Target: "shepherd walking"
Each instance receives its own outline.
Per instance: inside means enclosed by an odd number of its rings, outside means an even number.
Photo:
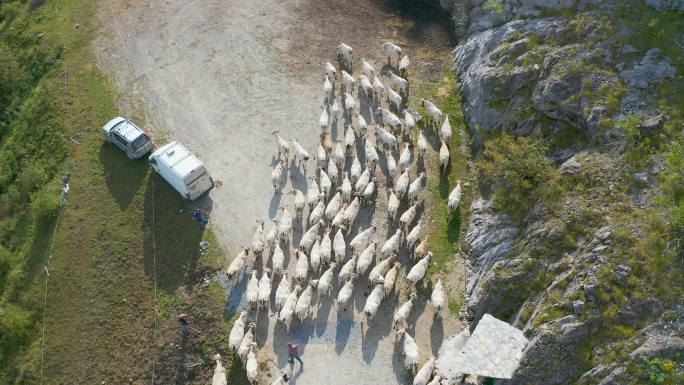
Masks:
[[[304,365],[300,357],[300,355],[298,351],[299,345],[292,342],[288,342],[288,357],[289,355],[288,362],[290,363],[294,363],[294,359],[296,359],[300,364],[300,370],[303,370],[303,365]]]
[[[184,334],[188,334],[190,333],[187,321],[188,314],[187,314],[184,313],[179,315],[178,322],[180,323]]]

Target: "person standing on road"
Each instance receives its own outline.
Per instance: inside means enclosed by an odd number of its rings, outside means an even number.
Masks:
[[[196,209],[193,214],[193,221],[197,221],[199,228],[202,229],[206,226],[207,221],[204,217],[203,214],[209,215],[207,214],[210,214],[206,211],[201,209]]]
[[[288,362],[290,363],[294,363],[294,359],[296,359],[301,364],[300,369],[303,370],[303,363],[300,357],[300,355],[298,351],[299,345],[292,342],[288,342],[288,357],[289,355]]]
[[[188,326],[187,320],[186,319],[188,316],[189,315],[184,313],[179,315],[178,322],[180,323],[184,334],[189,334],[190,332]]]

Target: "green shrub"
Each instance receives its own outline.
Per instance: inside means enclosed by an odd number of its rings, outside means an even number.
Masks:
[[[54,188],[50,185],[48,185],[32,194],[31,195],[31,210],[36,220],[38,220],[51,217],[57,214],[60,206],[60,199],[61,195],[58,189]]]
[[[616,122],[615,126],[622,132],[625,136],[633,141],[638,141],[641,135],[639,127],[642,121],[641,115],[631,114]]]
[[[532,139],[525,137],[517,138],[504,134],[499,137],[486,142],[484,150],[476,164],[476,168],[483,190],[493,193],[493,198],[497,208],[519,219],[537,200],[545,201],[557,193],[559,174],[545,154],[548,146],[540,139]]]

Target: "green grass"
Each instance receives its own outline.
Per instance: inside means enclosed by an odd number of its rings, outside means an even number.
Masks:
[[[110,83],[96,68],[90,42],[97,33],[96,3],[83,0],[61,0],[57,11],[54,3],[48,3],[32,12],[18,2],[2,4],[12,8],[13,18],[0,21],[0,39],[12,51],[26,74],[0,124],[2,139],[0,167],[0,223],[3,229],[0,247],[0,332],[0,377],[3,383],[37,383],[40,379],[43,302],[45,286],[44,264],[50,268],[46,315],[44,378],[50,383],[149,382],[153,361],[158,383],[205,383],[212,376],[207,354],[226,351],[230,321],[224,313],[225,295],[217,283],[202,284],[206,271],[213,272],[223,263],[223,255],[210,231],[201,232],[191,220],[190,208],[166,182],[151,172],[145,159],[131,161],[116,147],[106,144],[99,128],[118,113]],[[58,220],[55,213],[61,176],[68,164],[71,188]],[[182,340],[175,318],[180,312],[190,313],[191,325],[203,331]],[[230,360],[225,356],[234,383],[245,383],[244,370],[231,368]],[[199,241],[207,238],[212,245],[206,253],[200,253]],[[204,365],[185,370],[186,363],[199,357]],[[66,66],[68,109],[65,104],[63,70]],[[144,128],[144,118],[132,116]],[[48,261],[51,242],[55,243]],[[79,144],[69,143],[72,136]],[[156,277],[157,302],[154,295]]]

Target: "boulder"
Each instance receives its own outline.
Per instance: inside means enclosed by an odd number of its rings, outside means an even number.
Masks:
[[[640,125],[640,132],[642,136],[653,136],[661,131],[666,120],[666,117],[662,114],[650,117],[643,121]]]
[[[575,173],[580,169],[581,165],[577,160],[575,156],[574,156],[564,162],[559,168],[559,172],[560,171],[562,175],[567,176],[571,175]]]
[[[657,357],[670,359],[676,353],[681,353],[684,349],[684,339],[677,336],[658,334],[649,336],[641,346],[629,354],[629,358],[633,360],[644,358],[652,358]]]
[[[633,176],[633,180],[638,183],[645,184],[647,184],[649,179],[648,178],[648,173],[644,173],[646,172],[642,173],[635,173]]]
[[[684,0],[646,0],[645,3],[649,6],[660,12],[672,10],[677,12],[684,13]]]

